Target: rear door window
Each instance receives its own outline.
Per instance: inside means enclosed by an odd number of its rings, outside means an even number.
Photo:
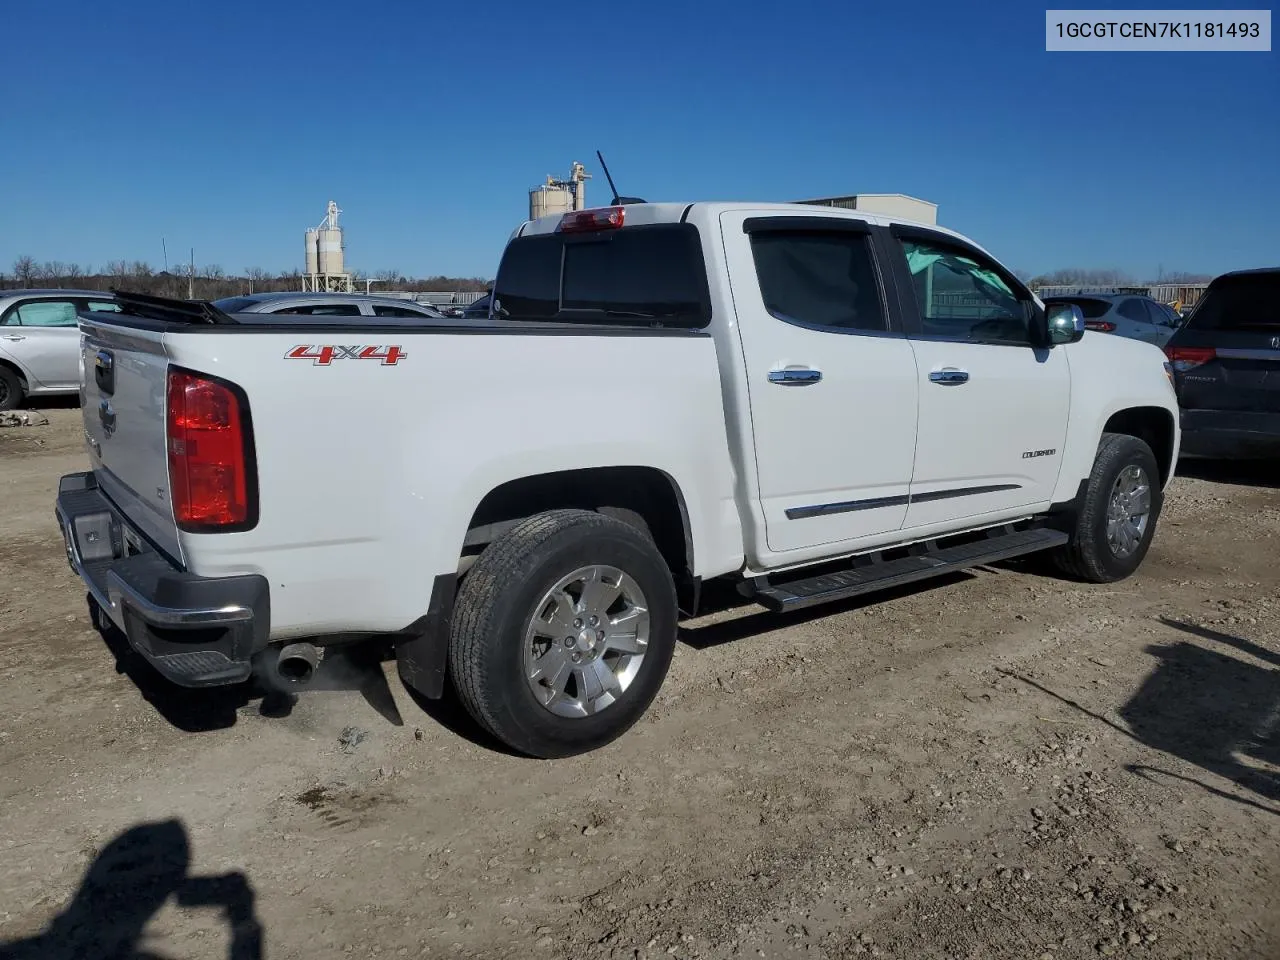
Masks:
[[[35,327],[76,327],[78,323],[75,303],[71,301],[53,300],[42,300],[22,304],[6,319],[6,323]]]
[[[710,319],[710,303],[700,243],[696,228],[690,224],[656,224],[583,234],[548,234],[514,239],[508,246],[500,266],[494,292],[495,314],[506,320],[587,322],[627,325],[660,325],[694,328],[704,327]]]
[[[1189,329],[1240,332],[1254,331],[1280,333],[1280,272],[1221,278],[1211,284],[1206,293],[1188,319],[1186,325]]]
[[[786,322],[848,332],[867,331],[883,332],[886,328],[886,320],[868,234],[847,232],[752,231],[751,245],[763,301],[771,315]]]

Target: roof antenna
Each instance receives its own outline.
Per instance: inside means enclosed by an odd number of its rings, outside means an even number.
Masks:
[[[616,205],[639,204],[647,202],[640,198],[619,196],[615,185],[601,152],[597,149],[596,154],[613,194],[611,205]]]

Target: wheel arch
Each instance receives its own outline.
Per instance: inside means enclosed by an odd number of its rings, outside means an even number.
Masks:
[[[649,466],[607,466],[549,472],[505,481],[485,495],[473,511],[464,543],[464,554],[475,553],[523,519],[548,510],[574,508],[607,512],[628,522],[630,513],[642,520],[676,579],[691,577],[694,566],[694,545],[688,507],[678,483],[665,471]]]
[[[23,387],[24,391],[30,391],[31,382],[25,371],[15,362],[5,357],[0,356],[0,366],[8,370],[18,377]]]
[[[1140,406],[1126,408],[1113,413],[1104,424],[1102,432],[1129,435],[1142,440],[1152,449],[1160,470],[1160,485],[1165,486],[1173,474],[1176,436],[1175,422],[1172,413],[1167,408],[1152,406]]]

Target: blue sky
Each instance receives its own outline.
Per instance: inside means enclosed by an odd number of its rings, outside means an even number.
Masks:
[[[303,229],[320,221],[331,197],[345,210],[349,267],[489,277],[511,229],[527,215],[527,189],[579,159],[594,173],[587,202],[600,205],[610,198],[593,154],[601,148],[623,193],[665,200],[728,199],[779,200],[853,192],[903,192],[938,202],[940,222],[970,235],[1013,267],[1035,271],[1071,266],[1214,271],[1280,263],[1280,53],[1045,53],[1044,7],[1023,3],[958,4],[929,0],[909,4],[669,2],[582,4],[260,1],[67,0],[10,6],[6,13],[4,212],[0,216],[0,271],[20,255],[99,265],[116,257],[161,263],[162,236],[174,261],[195,246],[197,263],[284,270],[301,266]]]

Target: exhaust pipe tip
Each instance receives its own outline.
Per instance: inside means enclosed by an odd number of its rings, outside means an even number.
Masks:
[[[282,648],[277,659],[274,672],[277,680],[287,688],[295,688],[307,685],[313,678],[319,662],[319,651],[312,643],[291,643]]]

